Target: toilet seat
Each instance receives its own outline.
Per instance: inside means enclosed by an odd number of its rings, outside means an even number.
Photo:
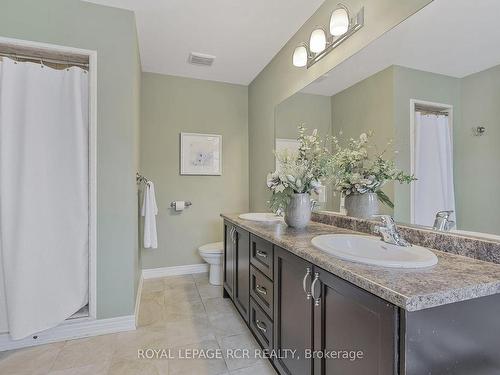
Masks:
[[[224,249],[224,243],[222,242],[216,242],[207,244],[204,245],[199,247],[199,252],[205,254],[222,254]]]

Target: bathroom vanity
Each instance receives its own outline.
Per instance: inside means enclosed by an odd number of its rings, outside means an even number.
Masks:
[[[430,268],[414,269],[399,269],[365,265],[341,260],[311,246],[311,238],[324,234],[362,234],[354,231],[312,221],[304,230],[291,229],[282,222],[254,222],[240,219],[237,215],[223,215],[225,236],[224,269],[224,296],[231,299],[263,349],[274,350],[271,361],[280,374],[355,374],[404,374],[411,375],[434,374],[500,374],[500,326],[498,320],[500,310],[500,265],[440,251],[433,251],[438,258],[438,264]],[[293,358],[289,350],[295,350]]]

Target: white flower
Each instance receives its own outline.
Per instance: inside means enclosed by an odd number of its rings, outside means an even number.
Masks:
[[[321,182],[317,180],[312,180],[310,184],[313,189],[317,189],[317,188],[321,187]]]
[[[362,143],[366,143],[368,141],[368,137],[366,133],[361,133],[359,137],[359,138]]]
[[[274,191],[279,193],[284,191],[285,190],[285,186],[282,184],[278,185],[274,190]]]

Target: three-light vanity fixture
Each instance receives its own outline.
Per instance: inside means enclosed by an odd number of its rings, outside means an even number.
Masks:
[[[329,32],[328,37],[324,28],[318,27],[313,30],[310,36],[309,44],[303,43],[295,48],[292,60],[294,66],[299,67],[310,67],[320,60],[345,40],[361,28],[364,24],[364,7],[355,15],[351,17],[346,6],[339,4],[335,10],[331,13],[329,28]]]

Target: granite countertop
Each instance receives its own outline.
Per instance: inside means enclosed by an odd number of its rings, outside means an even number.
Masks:
[[[237,214],[222,214],[223,218],[264,239],[273,243],[359,287],[376,295],[385,300],[410,312],[471,299],[500,293],[500,265],[449,253],[431,249],[438,258],[438,264],[430,268],[418,269],[406,269],[386,268],[345,261],[320,251],[311,245],[311,239],[317,235],[326,234],[366,234],[312,221],[306,228],[300,230],[291,228],[281,221],[268,223],[251,221],[240,219]]]

